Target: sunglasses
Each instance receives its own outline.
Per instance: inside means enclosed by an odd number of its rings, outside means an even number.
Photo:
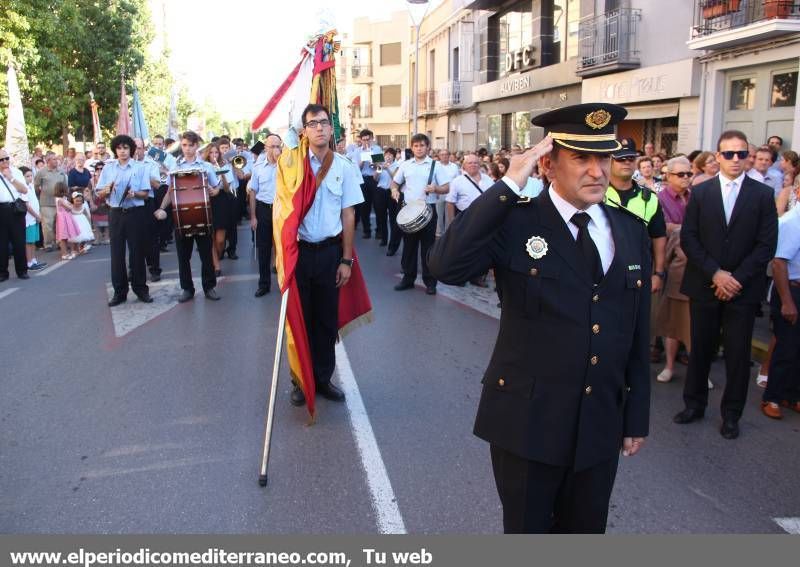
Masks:
[[[739,160],[746,160],[749,156],[749,150],[743,150],[741,151],[723,151],[719,152],[722,157],[726,160],[733,160],[734,156],[738,156]]]
[[[0,157],[0,162],[3,162],[10,161],[10,157]]]
[[[671,175],[677,176],[681,178],[690,178],[693,176],[692,172],[667,172]]]
[[[635,161],[636,157],[632,156],[629,156],[625,157],[613,157],[614,161],[622,163],[623,162],[627,162],[631,163]]]

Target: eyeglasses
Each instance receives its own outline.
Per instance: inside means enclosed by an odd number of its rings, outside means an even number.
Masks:
[[[305,123],[305,127],[312,129],[316,129],[320,127],[326,128],[331,125],[331,121],[327,119],[323,119],[321,120],[312,120]]]
[[[627,156],[625,157],[613,157],[614,161],[619,162],[634,162],[637,158],[633,156]]]
[[[0,157],[0,162],[3,162],[10,161],[10,157]]]
[[[738,156],[739,160],[746,160],[749,156],[749,150],[742,150],[740,151],[723,151],[719,152],[722,157],[726,160],[733,160],[734,156]]]
[[[690,178],[693,176],[692,172],[668,172],[668,174],[680,177],[681,178]]]

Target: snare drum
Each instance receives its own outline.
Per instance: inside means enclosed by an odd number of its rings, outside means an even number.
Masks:
[[[212,229],[212,216],[206,172],[202,169],[187,169],[171,172],[173,192],[173,214],[176,230],[183,237],[206,235],[210,234]]]
[[[433,210],[431,206],[427,204],[422,200],[407,202],[398,212],[396,219],[399,228],[404,232],[410,234],[418,232],[425,228],[429,224],[433,217]]]

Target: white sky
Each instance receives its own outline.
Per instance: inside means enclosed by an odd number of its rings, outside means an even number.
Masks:
[[[332,23],[341,34],[350,30],[354,19],[365,15],[379,20],[395,11],[406,10],[406,0],[230,0],[148,0],[156,24],[154,50],[160,50],[162,34],[162,2],[166,7],[167,41],[171,50],[173,73],[188,86],[192,98],[199,102],[207,99],[227,120],[253,119],[299,60],[299,53],[307,38],[320,30],[322,21]],[[440,2],[432,1],[430,9]]]

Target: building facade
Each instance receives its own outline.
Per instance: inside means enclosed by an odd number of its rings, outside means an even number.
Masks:
[[[697,56],[701,74],[701,130],[696,147],[711,148],[723,130],[733,128],[743,131],[754,145],[764,144],[773,135],[782,136],[785,148],[800,149],[800,112],[797,106],[797,88],[800,69],[800,3],[775,0],[693,0],[693,19],[688,45]]]

